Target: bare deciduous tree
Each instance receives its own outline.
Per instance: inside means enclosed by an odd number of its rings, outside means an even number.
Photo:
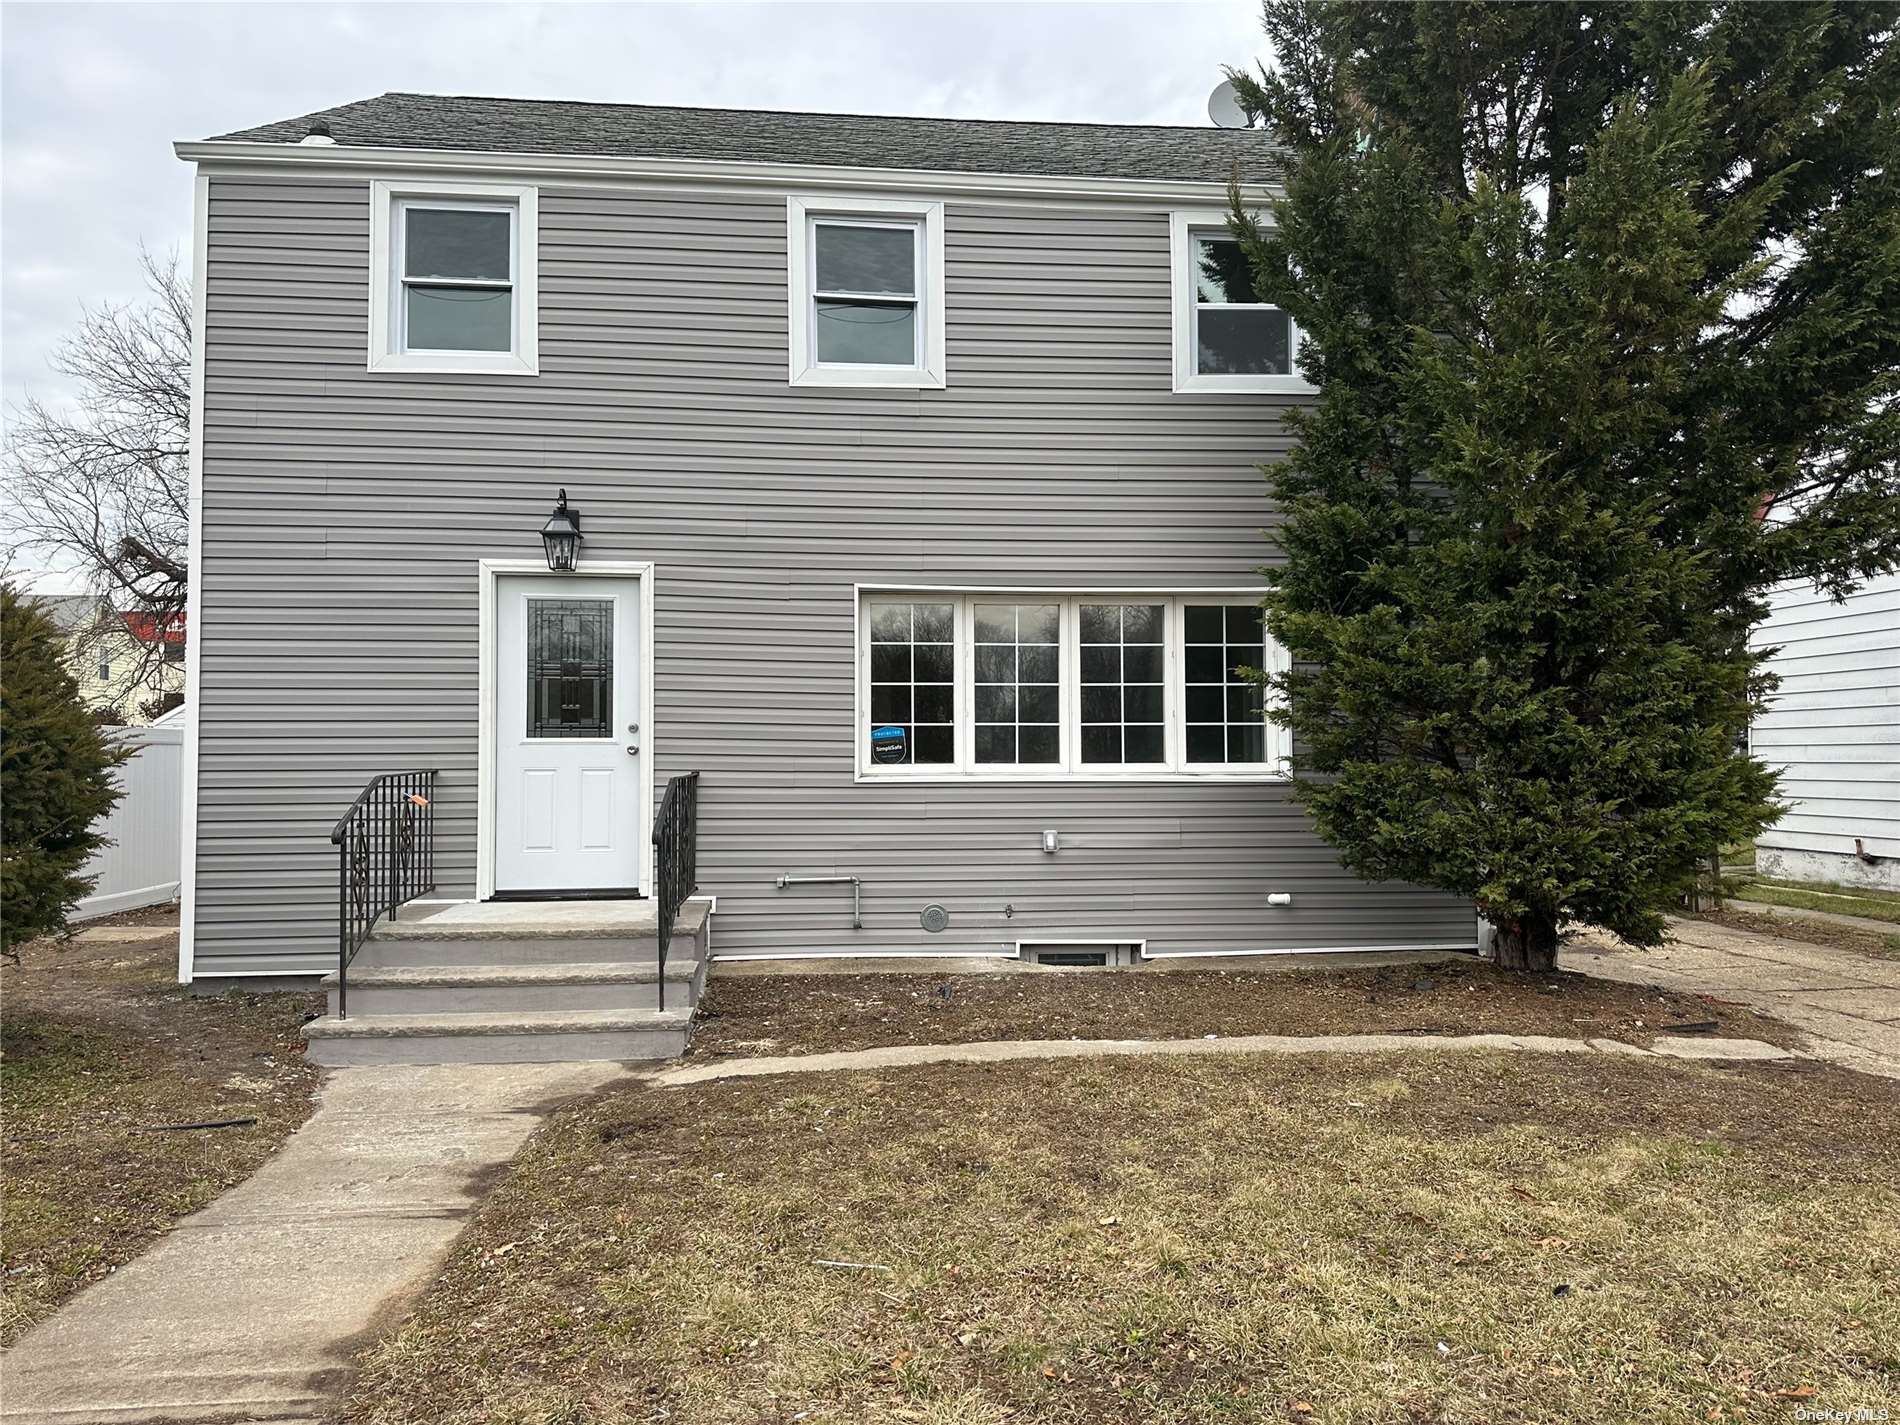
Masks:
[[[51,367],[77,386],[72,402],[49,404],[32,397],[11,414],[6,445],[9,563],[17,566],[30,558],[74,566],[95,593],[119,611],[142,613],[158,631],[175,626],[186,608],[189,522],[188,455],[191,385],[192,309],[190,289],[174,253],[160,260],[147,252],[142,259],[150,296],[140,303],[89,309],[51,357]],[[159,669],[168,647],[162,636],[139,641],[139,680]]]

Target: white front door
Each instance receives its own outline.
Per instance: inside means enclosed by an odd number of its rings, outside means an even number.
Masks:
[[[651,814],[644,797],[644,730],[640,726],[640,579],[503,574],[496,589],[495,828],[495,891],[629,893],[640,891],[640,850]]]

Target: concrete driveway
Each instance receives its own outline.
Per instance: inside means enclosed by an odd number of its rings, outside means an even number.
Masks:
[[[1810,1052],[1850,1068],[1900,1079],[1900,961],[1732,929],[1702,921],[1673,920],[1673,943],[1654,950],[1636,949],[1594,932],[1565,947],[1560,956],[1560,968],[1628,982],[1645,983],[1744,1004],[1779,1018],[1812,1036]]]

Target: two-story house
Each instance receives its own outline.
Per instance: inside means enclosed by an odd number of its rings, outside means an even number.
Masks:
[[[677,1031],[696,979],[656,1007],[672,970],[653,981],[654,900],[697,880],[674,957],[938,956],[1105,960],[1474,947],[1469,903],[1346,873],[1287,794],[1284,741],[1240,670],[1277,665],[1257,607],[1276,517],[1260,468],[1288,447],[1282,413],[1308,395],[1288,317],[1256,302],[1223,218],[1230,181],[1263,200],[1276,169],[1265,137],[1239,130],[915,119],[390,95],[177,147],[195,165],[198,350],[184,979],[334,974],[389,903],[412,900],[349,969],[346,1017],[315,1028],[321,1054],[366,1057],[493,1057],[640,1053],[638,1007]]]

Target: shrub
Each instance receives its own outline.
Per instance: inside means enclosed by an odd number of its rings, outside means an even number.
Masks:
[[[0,853],[0,951],[16,956],[18,943],[65,930],[70,912],[92,883],[80,873],[91,854],[107,842],[94,827],[121,796],[111,772],[129,753],[108,741],[93,714],[80,701],[76,684],[62,663],[60,630],[40,607],[0,584]]]

